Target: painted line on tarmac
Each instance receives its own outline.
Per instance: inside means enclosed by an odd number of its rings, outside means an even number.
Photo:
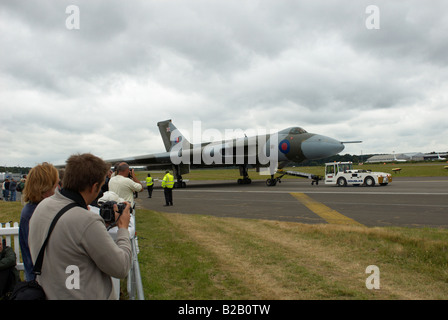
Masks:
[[[365,226],[360,223],[348,217],[343,215],[337,211],[332,209],[325,205],[313,199],[307,195],[303,193],[291,193],[291,195],[301,202],[304,205],[313,212],[318,215],[329,223],[329,224],[350,225]]]
[[[217,189],[210,190],[196,188],[192,189],[174,189],[174,192],[193,192],[206,193],[204,192],[213,193],[268,193],[273,194],[277,193],[281,194],[288,193],[296,193],[301,192],[309,194],[346,194],[369,195],[439,195],[448,196],[447,192],[436,193],[434,192],[383,192],[367,191],[363,192],[339,191],[329,191],[295,190],[296,191],[288,190],[280,190],[282,191],[274,190],[268,190],[264,191],[256,190],[239,190]]]

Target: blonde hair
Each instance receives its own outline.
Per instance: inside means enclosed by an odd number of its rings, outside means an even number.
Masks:
[[[29,202],[38,203],[44,199],[44,195],[50,191],[55,185],[59,181],[59,177],[57,169],[52,165],[46,162],[38,165],[31,169],[28,175],[25,183],[25,187],[23,191],[24,201]]]

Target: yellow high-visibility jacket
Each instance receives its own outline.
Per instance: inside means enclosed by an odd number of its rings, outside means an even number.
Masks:
[[[174,177],[169,173],[167,173],[164,177],[162,181],[162,188],[170,188],[170,189],[174,187]]]
[[[147,177],[146,180],[146,185],[148,186],[152,186],[153,185],[153,181],[152,177]]]

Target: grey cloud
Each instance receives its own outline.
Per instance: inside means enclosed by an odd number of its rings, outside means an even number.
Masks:
[[[238,128],[303,126],[308,131],[321,133],[347,140],[359,139],[367,141],[364,148],[377,151],[398,144],[423,149],[425,139],[435,141],[438,130],[442,136],[448,133],[440,121],[446,113],[447,45],[445,39],[448,28],[444,14],[447,8],[445,2],[436,0],[429,5],[420,1],[375,1],[381,12],[381,30],[369,30],[365,27],[366,9],[371,1],[222,1],[218,0],[132,1],[43,0],[36,3],[20,0],[1,2],[0,8],[0,54],[0,107],[7,121],[2,129],[2,139],[16,136],[20,122],[30,121],[37,143],[29,148],[56,149],[59,158],[70,151],[94,150],[114,158],[122,154],[141,154],[163,150],[156,125],[157,121],[171,118],[179,128],[189,128],[194,120],[202,120],[205,127],[222,129]],[[67,30],[65,8],[69,5],[79,5],[81,20],[80,30]],[[2,148],[16,149],[15,153],[8,153],[8,158],[17,159],[17,154],[26,154],[28,144],[13,145],[3,142]],[[429,111],[424,115],[412,115],[413,110],[426,107]],[[417,125],[421,127],[418,133],[411,129]],[[402,139],[389,139],[393,135]]]

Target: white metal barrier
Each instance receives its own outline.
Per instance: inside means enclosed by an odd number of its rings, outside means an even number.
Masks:
[[[138,259],[139,248],[138,247],[138,240],[136,236],[131,238],[131,246],[133,255],[132,258],[132,264],[127,280],[127,289],[129,296],[129,300],[144,300],[143,286],[141,276]]]
[[[131,214],[131,222],[129,227],[130,235],[132,256],[131,267],[128,274],[127,281],[127,289],[128,295],[130,300],[144,300],[144,296],[142,282],[139,265],[138,258],[139,249],[138,246],[138,240],[135,234],[135,217]],[[114,288],[116,291],[117,297],[119,297],[120,289],[120,279],[112,278],[114,284]],[[115,240],[116,230],[116,227],[108,231]]]
[[[0,223],[0,240],[4,238],[6,238],[6,245],[12,248],[13,248],[14,251],[16,255],[16,264],[17,262],[16,269],[19,270],[24,270],[24,266],[22,262],[21,261],[20,246],[19,241],[19,226],[18,222],[14,222],[12,226],[10,222],[6,223]]]

